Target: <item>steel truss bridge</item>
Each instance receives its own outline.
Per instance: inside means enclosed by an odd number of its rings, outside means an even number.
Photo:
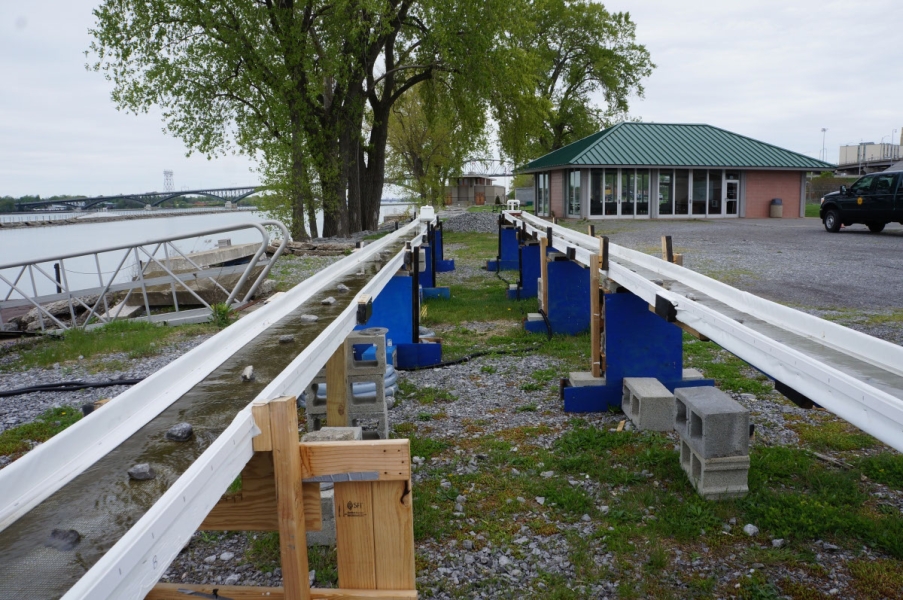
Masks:
[[[513,177],[515,165],[509,161],[491,158],[485,158],[473,157],[465,160],[461,172],[463,176],[496,177]]]
[[[48,206],[65,205],[73,208],[86,209],[107,202],[125,201],[145,206],[159,206],[168,201],[182,196],[202,196],[215,199],[223,202],[230,201],[235,205],[265,188],[259,187],[233,187],[229,188],[209,188],[194,190],[124,194],[112,196],[103,196],[88,198],[77,198],[62,200],[49,200],[16,204],[16,211],[26,211]]]

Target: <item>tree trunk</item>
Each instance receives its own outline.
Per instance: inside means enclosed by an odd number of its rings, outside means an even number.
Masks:
[[[368,159],[363,179],[361,205],[362,228],[369,230],[377,230],[379,223],[379,216],[384,183],[385,169],[385,158],[388,130],[389,108],[380,106],[378,110],[374,108],[374,120],[370,135],[370,141],[368,145]]]
[[[294,240],[302,240],[309,239],[304,227],[304,209],[305,191],[309,189],[306,167],[306,159],[302,135],[296,131],[301,127],[295,122],[296,132],[292,138],[291,154],[292,170],[289,176],[289,196],[292,206],[292,213],[291,234]]]

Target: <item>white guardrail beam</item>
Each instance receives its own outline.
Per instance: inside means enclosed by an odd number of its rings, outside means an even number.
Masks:
[[[656,296],[667,299],[675,308],[677,319],[745,361],[895,449],[903,453],[903,390],[884,385],[872,377],[860,379],[808,354],[799,348],[774,339],[711,307],[664,288],[637,271],[642,270],[679,283],[705,296],[752,317],[808,342],[816,342],[832,353],[839,354],[851,361],[859,361],[886,373],[889,380],[899,380],[903,375],[903,347],[858,332],[742,291],[685,268],[636,251],[609,244],[609,270],[603,274],[654,306]],[[546,237],[547,228],[552,227],[552,247],[565,254],[570,246],[576,248],[575,261],[589,267],[589,253],[599,253],[599,239],[548,222],[523,212],[504,212],[504,219],[539,237]]]

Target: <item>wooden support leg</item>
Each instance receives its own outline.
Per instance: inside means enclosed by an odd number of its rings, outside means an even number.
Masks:
[[[540,265],[541,271],[542,289],[539,291],[541,300],[541,308],[548,317],[549,296],[548,291],[548,263],[547,254],[548,242],[547,238],[540,238]]]
[[[348,408],[348,389],[347,382],[345,345],[343,342],[326,363],[326,377],[327,413],[326,424],[330,427],[346,427],[350,425],[350,416]]]
[[[413,502],[410,481],[381,481],[372,484],[372,492],[374,513],[377,517],[374,523],[374,534],[376,565],[376,588],[382,590],[404,590],[415,589],[415,565],[413,523]]]
[[[603,271],[609,271],[609,238],[606,236],[600,236],[600,252],[599,250],[600,261],[599,268]]]
[[[270,429],[273,451],[283,582],[286,600],[310,600],[309,573],[303,499],[296,400],[293,396],[274,399],[268,403]]]
[[[590,325],[591,337],[591,371],[593,377],[601,377],[601,311],[599,293],[599,256],[594,254],[590,258],[590,299],[591,321]]]

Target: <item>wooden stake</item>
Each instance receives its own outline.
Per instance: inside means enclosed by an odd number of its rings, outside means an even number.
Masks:
[[[548,317],[549,305],[548,282],[548,271],[547,254],[548,242],[547,238],[540,238],[540,259],[542,288],[540,292],[541,296],[541,308]]]
[[[346,374],[346,366],[345,343],[342,343],[336,350],[327,362],[326,367],[326,377],[327,413],[326,424],[331,427],[346,427],[350,425],[348,406],[348,389]]]
[[[310,600],[309,572],[302,485],[296,398],[292,397],[282,397],[268,402],[270,427],[273,445],[273,454],[283,579],[286,600]]]
[[[600,269],[607,272],[609,269],[609,238],[606,236],[600,236],[600,250],[599,254],[600,258]]]
[[[672,240],[671,236],[662,236],[662,259],[670,263],[674,263],[674,256],[673,251]]]
[[[591,327],[591,369],[593,377],[601,377],[601,311],[599,293],[599,256],[594,254],[590,256],[590,273]]]

